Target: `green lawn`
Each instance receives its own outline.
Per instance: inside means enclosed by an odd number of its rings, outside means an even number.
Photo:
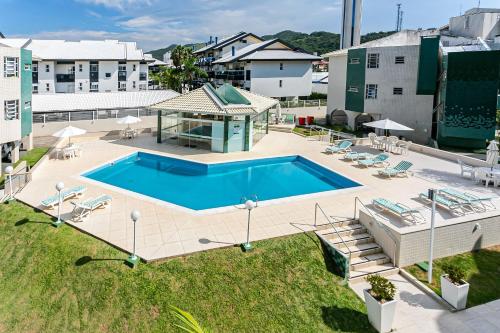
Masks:
[[[15,167],[21,163],[22,161],[26,161],[30,168],[34,166],[48,151],[50,147],[36,147],[29,151],[17,161],[14,165],[14,167]],[[4,176],[0,176],[0,186],[2,186],[4,182]]]
[[[172,324],[174,320],[167,307],[172,304],[190,312],[207,329],[213,332],[373,332],[366,317],[364,304],[348,287],[340,284],[341,279],[330,272],[331,263],[324,259],[320,244],[314,234],[309,233],[254,243],[255,250],[247,255],[236,247],[215,250],[169,260],[162,263],[141,264],[134,271],[123,264],[125,254],[68,226],[57,229],[51,226],[49,217],[18,202],[0,205],[0,332],[179,332]]]
[[[500,246],[497,246],[481,250],[477,252],[471,252],[440,259],[434,260],[433,278],[433,282],[430,286],[427,282],[427,272],[423,272],[416,264],[405,269],[440,295],[440,277],[443,273],[442,268],[444,263],[451,263],[460,265],[466,270],[467,274],[466,280],[470,283],[467,306],[470,307],[489,302],[500,298]]]

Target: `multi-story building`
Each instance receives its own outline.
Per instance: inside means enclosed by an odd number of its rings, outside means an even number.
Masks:
[[[312,62],[322,58],[294,49],[279,39],[265,40],[251,33],[241,32],[235,35],[219,40],[216,36],[215,40],[210,39],[206,46],[193,52],[198,58],[198,65],[208,73],[209,80],[220,86],[225,83],[229,83],[236,87],[240,87],[252,92],[266,96],[283,99],[296,98],[300,96],[307,96],[311,94],[312,84]]]
[[[0,39],[0,108],[1,112],[0,119],[0,144],[2,152],[0,162],[0,174],[4,171],[2,167],[2,160],[14,163],[19,159],[19,151],[21,144],[26,149],[31,149],[32,143],[32,124],[31,101],[32,61],[31,51],[18,47],[11,47],[3,44],[4,39]]]
[[[433,30],[405,30],[384,38],[327,54],[330,59],[327,117],[332,123],[343,123],[354,129],[368,121],[388,118],[412,128],[413,132],[394,133],[420,143],[429,143],[430,138],[441,145],[451,146],[484,147],[486,140],[494,139],[496,123],[495,118],[500,77],[500,55],[499,30],[500,10],[482,9],[473,9],[458,17],[450,19],[450,24],[442,28]],[[463,27],[459,22],[470,22],[466,37]],[[496,21],[491,19],[491,13],[498,13]],[[478,24],[481,16],[484,22]]]
[[[85,40],[76,42],[61,40],[11,39],[2,39],[2,43],[9,45],[16,45],[32,52],[33,56],[33,83],[32,87],[33,93],[80,93],[148,90],[148,61],[154,61],[145,57],[142,50],[138,48],[134,42],[120,42],[116,40],[92,41]]]

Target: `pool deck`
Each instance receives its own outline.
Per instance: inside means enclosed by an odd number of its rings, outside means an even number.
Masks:
[[[354,211],[354,198],[359,197],[364,204],[369,204],[373,198],[382,197],[416,208],[425,216],[426,223],[414,226],[389,215],[379,215],[383,222],[398,232],[402,233],[429,228],[430,208],[415,199],[419,194],[432,187],[452,187],[484,196],[494,196],[495,206],[500,207],[499,190],[477,185],[471,181],[460,177],[459,167],[456,163],[412,151],[404,156],[391,154],[390,162],[394,164],[404,159],[414,163],[414,176],[407,178],[385,179],[375,175],[376,169],[358,168],[355,163],[342,160],[342,155],[324,154],[326,143],[288,133],[270,132],[249,152],[222,154],[157,143],[155,137],[148,135],[129,140],[121,140],[90,135],[71,139],[83,149],[83,157],[66,160],[47,159],[34,173],[32,182],[18,195],[18,199],[35,207],[39,206],[41,200],[55,193],[55,183],[64,181],[66,188],[83,184],[88,187],[83,199],[109,193],[113,198],[112,206],[94,212],[84,222],[73,222],[69,220],[72,207],[70,199],[62,205],[62,218],[77,228],[128,252],[132,251],[133,226],[129,216],[132,209],[138,209],[142,216],[137,225],[137,254],[146,261],[151,261],[241,243],[246,239],[247,211],[233,209],[206,214],[189,212],[153,199],[91,181],[79,176],[84,172],[123,156],[140,151],[200,162],[211,163],[276,156],[301,155],[313,161],[364,185],[363,187],[350,190],[298,198],[288,198],[268,205],[264,203],[252,212],[250,237],[251,241],[283,236],[300,232],[314,230],[314,207],[317,202],[330,215],[352,219]],[[436,222],[437,226],[455,221],[500,215],[500,210],[495,209],[487,212],[455,217],[439,209]],[[356,145],[355,150],[370,151],[368,147]],[[49,214],[56,215],[58,210],[47,210]]]

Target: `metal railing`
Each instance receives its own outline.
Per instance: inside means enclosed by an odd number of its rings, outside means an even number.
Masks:
[[[397,245],[397,241],[391,231],[382,223],[381,224],[366,206],[360,199],[359,197],[355,197],[355,201],[353,219],[356,220],[358,219],[357,214],[358,210],[357,207],[358,201],[361,206],[362,206],[379,228],[381,228],[389,237],[393,242],[394,243],[394,247],[392,259],[393,267],[396,267],[396,257]]]
[[[340,139],[345,139],[349,140],[354,139],[357,137],[353,134],[347,133],[339,131],[337,131],[317,125],[312,125],[309,127],[310,133],[308,134],[312,137],[313,133],[319,133],[316,135],[320,135],[319,139],[317,140],[322,141],[323,141],[323,136],[324,134],[328,134],[328,138],[330,143]]]
[[[33,113],[33,123],[44,123],[42,124],[53,122],[68,122],[82,120],[90,120],[95,121],[103,119],[118,118],[124,117],[130,115],[135,117],[154,116],[156,115],[156,111],[146,108],[132,108],[130,109],[102,110],[69,111],[55,112],[39,112]]]
[[[29,167],[27,167],[26,170],[22,169],[18,171],[10,176],[5,175],[4,189],[5,197],[6,198],[14,196],[24,188],[31,180],[31,172],[29,171]],[[12,187],[10,182],[12,179]],[[11,189],[13,190],[11,194]],[[2,197],[0,201],[1,202]]]
[[[308,107],[318,107],[326,106],[327,104],[327,100],[325,99],[319,99],[317,100],[305,100],[285,101],[280,101],[280,106],[283,108],[289,108]]]

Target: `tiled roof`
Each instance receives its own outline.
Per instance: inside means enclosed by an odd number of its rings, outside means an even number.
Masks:
[[[213,64],[224,63],[226,63],[234,61],[242,57],[249,55],[254,52],[261,48],[263,48],[277,41],[277,39],[271,39],[273,40],[269,40],[253,44],[251,44],[243,48],[236,50],[235,49],[235,53],[234,57],[229,51],[228,53],[224,55],[219,59],[213,62]]]
[[[199,53],[210,50],[217,47],[217,48],[224,45],[229,42],[236,40],[239,38],[247,35],[248,34],[244,32],[240,32],[236,34],[219,40],[218,41],[217,43],[210,44],[197,50],[193,51],[194,54]]]
[[[211,88],[204,86],[190,92],[152,106],[153,109],[157,109],[177,111],[219,115],[247,115],[258,114],[276,105],[279,102],[270,98],[248,92],[248,91],[236,88],[232,88],[250,102],[250,104],[225,104]]]

